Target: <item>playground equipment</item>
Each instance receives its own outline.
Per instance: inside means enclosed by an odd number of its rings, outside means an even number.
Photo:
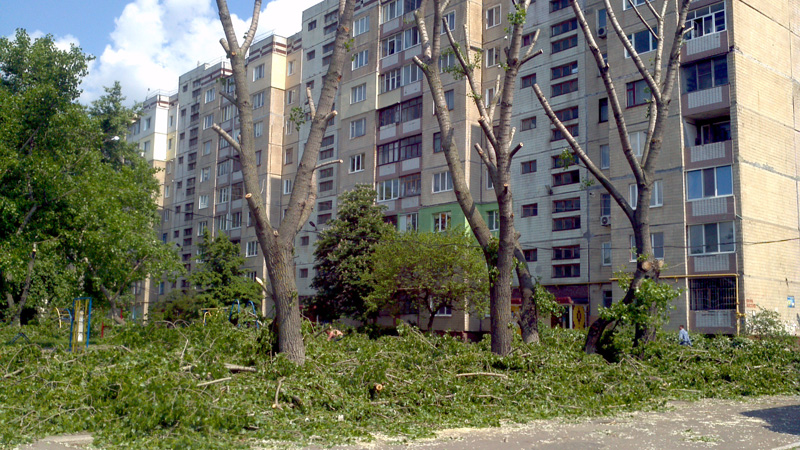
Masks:
[[[73,300],[72,312],[70,324],[70,336],[69,351],[80,351],[84,345],[88,350],[91,328],[91,321],[92,297],[80,297]]]
[[[247,326],[254,326],[252,325],[254,322],[256,328],[260,328],[261,324],[256,313],[255,307],[253,301],[248,301],[245,307],[245,314],[252,316],[253,322],[247,322]],[[233,323],[233,317],[234,307],[236,308],[237,316],[237,320],[235,323],[237,327],[242,326],[238,319],[242,311],[239,299],[236,299],[232,304],[230,308],[229,317],[229,321]]]
[[[62,308],[60,309],[56,307],[55,310],[58,320],[60,330],[62,327],[62,323],[67,321],[72,322],[72,310],[68,308]]]

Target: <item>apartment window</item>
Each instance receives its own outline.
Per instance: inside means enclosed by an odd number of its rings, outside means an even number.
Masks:
[[[552,129],[551,141],[555,141],[565,139],[566,135],[559,129]],[[564,125],[569,134],[574,137],[579,135],[579,124],[573,124],[571,125]]]
[[[702,123],[697,125],[698,133],[695,144],[698,145],[703,145],[731,140],[730,121],[725,121],[721,122]]]
[[[412,63],[404,66],[402,70],[402,85],[408,85],[415,82],[419,81],[423,75],[422,71],[419,67]]]
[[[313,60],[315,57],[315,50],[311,50],[306,53],[306,57],[307,61]]]
[[[445,192],[453,190],[453,184],[451,175],[449,171],[433,174],[433,178],[432,189],[433,193]]]
[[[402,33],[398,33],[381,41],[381,50],[382,52],[381,57],[384,58],[391,55],[397,53],[402,50]]]
[[[552,97],[558,96],[577,91],[578,89],[578,79],[574,79],[563,82],[551,85]]]
[[[553,265],[553,278],[563,278],[580,277],[580,264],[569,264],[565,265]]]
[[[449,228],[451,217],[451,212],[441,212],[433,214],[433,232],[441,232],[446,230]]]
[[[355,70],[359,68],[367,65],[368,61],[368,49],[359,52],[354,55],[352,62],[352,70]]]
[[[303,279],[308,278],[309,274],[309,269],[307,268],[303,268],[299,269],[299,278]]]
[[[599,99],[598,105],[599,123],[608,122],[608,98]]]
[[[536,117],[528,117],[530,118],[525,118],[521,120],[521,131],[525,131],[530,130],[536,128]]]
[[[645,80],[638,80],[640,81],[631,82],[626,84],[627,98],[627,106],[630,107],[646,104],[651,98],[651,94],[650,89]]]
[[[575,107],[566,108],[555,112],[556,117],[562,122],[566,122],[568,121],[577,119],[579,116],[579,106],[573,106]]]
[[[293,163],[293,148],[287,148],[284,152],[284,165],[288,165]]]
[[[198,199],[198,209],[204,209],[208,208],[209,204],[209,196],[207,195],[200,195]]]
[[[418,231],[418,213],[412,213],[399,216],[399,221],[398,228],[401,232],[404,231]]]
[[[580,229],[581,225],[581,221],[579,216],[574,217],[553,218],[553,227],[552,231],[560,231],[576,229]]]
[[[303,246],[308,246],[310,240],[308,236],[302,236],[300,239],[300,245]]]
[[[528,160],[530,161],[525,161],[521,163],[521,174],[524,174],[533,173],[537,171],[537,164],[536,160]]]
[[[212,88],[208,90],[207,90],[205,94],[205,103],[207,103],[212,102],[215,98],[215,90],[216,89]]]
[[[579,170],[574,170],[565,172],[553,174],[553,186],[559,186],[578,183],[580,181],[579,176]]]
[[[211,149],[212,143],[211,141],[206,141],[204,144],[203,151],[203,155],[208,155],[211,153]]]
[[[577,35],[575,35],[559,40],[555,41],[551,43],[551,53],[555,54],[577,46],[577,42],[578,40]]]
[[[646,29],[627,36],[633,46],[636,53],[640,55],[655,50],[657,46],[657,40],[653,34],[647,29]],[[630,54],[625,49],[625,57],[630,59]],[[653,31],[656,33],[658,32],[656,27],[653,27]]]
[[[603,242],[601,245],[601,257],[603,266],[611,266],[612,262],[612,251],[611,242]]]
[[[458,64],[457,59],[455,55],[451,50],[439,56],[439,65],[440,73],[444,73],[449,69],[454,67]]]
[[[580,198],[573,198],[558,200],[553,201],[553,213],[560,213],[572,211],[576,211],[580,210]]]
[[[687,193],[687,199],[691,200],[732,195],[732,169],[730,165],[722,166],[690,171],[686,173]]]
[[[553,80],[573,75],[578,73],[578,65],[577,61],[575,61],[570,63],[555,67],[551,69],[551,80]]]
[[[310,31],[314,30],[316,27],[316,20],[311,20],[307,25],[307,30]]]
[[[651,233],[650,238],[651,242],[652,256],[658,259],[664,260],[664,238],[663,233]],[[632,234],[630,237],[630,262],[635,262],[637,259],[637,250],[635,242],[635,238]]]
[[[448,110],[453,110],[454,108],[454,90],[449,90],[444,92],[444,95],[446,103]]]
[[[289,105],[293,103],[297,100],[296,90],[292,89],[290,89],[286,91],[286,104]]]
[[[447,29],[451,30],[451,31],[455,29],[455,25],[456,13],[455,11],[451,11],[443,15],[443,21],[447,24],[447,28],[443,27],[442,26],[441,34],[445,34]]]
[[[254,66],[253,75],[253,81],[256,81],[265,77],[265,65],[261,64],[255,67]]]
[[[638,6],[636,7],[641,6],[650,0],[624,0],[623,7],[624,11],[625,10],[633,8],[633,5]]]
[[[333,180],[327,180],[329,181],[324,181],[319,183],[319,191],[322,192],[327,192],[333,190]]]
[[[289,76],[293,75],[294,71],[294,61],[288,61],[287,64],[287,76]]]
[[[165,185],[164,188],[164,196],[165,198],[169,198],[171,194],[170,190],[171,186],[169,185]]]
[[[536,84],[536,74],[534,73],[535,74],[531,74],[521,77],[521,89],[527,88],[529,87],[533,87],[534,84]]]
[[[600,169],[610,169],[610,150],[609,145],[605,144],[600,145]]]
[[[498,5],[493,7],[486,10],[486,29],[491,28],[500,24],[502,19],[501,14],[501,7],[502,6]]]
[[[328,178],[333,176],[333,168],[331,167],[327,167],[329,168],[324,168],[319,170],[319,178]]]
[[[218,189],[217,204],[229,202],[230,198],[230,187],[223,187]]]
[[[369,30],[369,16],[364,16],[355,20],[353,26],[353,37],[358,36],[365,33]]]
[[[638,157],[642,157],[644,147],[647,139],[646,132],[642,131],[631,133],[629,135],[629,141],[632,148],[634,154]]]
[[[259,150],[255,152],[256,160],[256,165],[259,166],[262,164],[262,152],[263,151]]]
[[[350,140],[358,137],[364,136],[366,132],[366,121],[365,117],[360,119],[354,120],[350,122]]]
[[[736,278],[731,277],[711,278],[689,279],[689,289],[691,305],[691,310],[732,310],[736,308],[737,301]]]
[[[252,96],[253,109],[258,109],[264,106],[264,93],[262,92],[257,94],[256,94]]]
[[[485,59],[486,67],[490,67],[494,66],[498,64],[500,55],[499,54],[500,50],[499,47],[493,47],[485,50],[485,54],[484,59]]]
[[[319,159],[322,160],[332,158],[334,155],[334,149],[332,148],[328,148],[330,149],[321,150],[319,154]]]
[[[382,165],[413,158],[421,156],[421,135],[417,135],[378,146],[378,164]]]
[[[528,46],[532,44],[534,39],[535,33],[527,33],[522,36],[522,46],[524,47]]]
[[[401,0],[395,0],[387,3],[383,6],[382,10],[383,22],[387,22],[403,14],[402,8],[402,4]]]
[[[200,182],[203,182],[209,180],[210,176],[210,167],[206,167],[201,169],[200,174]]]
[[[410,100],[404,101],[401,105],[401,122],[408,122],[412,120],[415,120],[420,118],[422,114],[422,96]],[[445,92],[445,96],[447,95]]]
[[[651,195],[650,207],[658,207],[663,205],[663,194],[662,181],[657,179],[653,184]],[[629,203],[632,209],[636,209],[638,202],[638,189],[636,184],[629,184]]]
[[[349,173],[353,173],[360,172],[364,170],[364,153],[356,155],[350,157]]]
[[[283,183],[283,194],[286,195],[291,194],[293,185],[293,180],[289,179],[285,179]]]
[[[580,245],[573,245],[569,246],[555,247],[553,249],[553,260],[563,260],[580,259]]]
[[[440,132],[436,132],[433,136],[433,153],[438,153],[443,151],[443,149],[441,143],[441,134]]]
[[[522,217],[531,217],[538,216],[538,203],[532,203],[534,204],[530,204],[522,205]]]
[[[538,249],[533,248],[535,249],[524,249],[523,252],[524,257],[526,262],[536,262],[538,259]]]
[[[365,101],[366,97],[366,84],[362,84],[351,88],[351,94],[350,103],[352,104],[360,102]]]
[[[207,129],[212,127],[214,122],[214,118],[213,114],[211,114],[204,117],[204,124],[203,129]]]
[[[550,0],[550,12],[554,12],[568,7],[569,5],[569,0]]]
[[[407,49],[419,45],[420,41],[420,37],[419,33],[418,28],[414,27],[415,28],[406,29],[403,33],[403,49]]]
[[[235,212],[230,214],[231,227],[229,228],[233,229],[237,229],[241,228],[242,220],[242,214],[239,210],[239,212]]]
[[[388,180],[382,181],[378,183],[378,201],[386,201],[395,199],[399,198],[400,194],[400,184],[399,179],[394,179],[392,180]]]
[[[258,254],[258,242],[256,241],[250,241],[246,243],[246,252],[245,256],[247,257],[251,257],[259,255]]]
[[[611,212],[611,198],[610,194],[601,194],[601,203],[600,212],[601,216],[610,216]]]
[[[729,80],[728,75],[727,55],[721,56],[701,61],[684,67],[683,69],[684,92],[689,93],[728,84]]]
[[[254,123],[254,137],[257,138],[262,136],[263,134],[263,127],[264,123],[260,121],[256,123]]]
[[[559,23],[551,26],[551,37],[554,37],[577,29],[577,18],[572,18],[572,19],[565,21]]]
[[[492,102],[494,97],[495,91],[494,87],[491,87],[486,89],[484,99],[484,104],[488,109]]]
[[[689,30],[685,36],[689,40],[709,34],[723,31],[726,29],[725,10],[725,2],[720,2],[688,12],[686,22],[686,26]]]
[[[217,175],[220,176],[228,174],[230,172],[231,164],[231,160],[225,160],[227,161],[220,162],[217,167]]]
[[[322,201],[318,203],[317,207],[318,211],[322,212],[323,211],[328,211],[332,210],[333,206],[333,201],[331,200],[327,200],[329,201]]]
[[[490,190],[494,189],[494,183],[487,167],[484,171],[484,175],[486,180],[486,190]]]
[[[380,84],[382,93],[388,92],[399,88],[402,84],[402,70],[398,68],[398,69],[391,70],[381,75],[381,79]]]
[[[500,222],[499,210],[491,210],[493,211],[488,211],[487,216],[487,224],[490,231],[495,231],[499,230]]]
[[[408,197],[420,195],[421,191],[421,174],[417,173],[412,175],[404,176],[400,178],[400,190],[401,188],[400,197]]]

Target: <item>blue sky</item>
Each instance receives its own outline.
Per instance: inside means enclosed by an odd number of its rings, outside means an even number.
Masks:
[[[212,61],[224,55],[218,42],[222,34],[214,0],[4,0],[0,17],[0,35],[12,37],[17,28],[23,28],[34,37],[51,33],[59,45],[67,48],[70,43],[78,45],[87,53],[97,57],[90,65],[90,75],[84,80],[82,102],[88,102],[103,94],[102,87],[111,85],[116,79],[122,83],[124,93],[130,101],[142,100],[153,90],[171,91],[177,88],[177,77],[202,62]],[[273,32],[286,36],[300,30],[302,10],[321,0],[272,0],[263,2],[258,34]],[[237,35],[242,36],[250,20],[254,4],[252,0],[228,0],[238,30]]]

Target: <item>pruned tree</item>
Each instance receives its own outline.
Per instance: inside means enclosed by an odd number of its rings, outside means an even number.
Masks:
[[[319,152],[327,122],[337,114],[333,109],[336,91],[342,76],[342,66],[347,57],[347,45],[350,35],[355,0],[340,0],[339,11],[339,20],[332,57],[318,101],[314,102],[307,89],[311,118],[311,126],[302,157],[299,162],[288,207],[282,221],[277,228],[270,223],[260,189],[256,161],[253,127],[253,115],[246,68],[247,55],[256,33],[262,0],[255,0],[252,20],[241,45],[236,34],[226,0],[216,0],[225,36],[220,42],[231,64],[235,88],[234,94],[220,93],[238,109],[241,129],[239,140],[235,139],[216,124],[212,128],[237,151],[242,167],[246,200],[254,221],[257,237],[265,259],[276,312],[278,351],[286,354],[288,359],[298,364],[303,364],[305,359],[305,349],[301,332],[301,317],[296,285],[293,260],[294,238],[311,214],[317,195],[316,176],[319,168],[339,161],[318,164]]]
[[[452,177],[456,198],[483,251],[491,272],[490,300],[492,351],[498,354],[507,354],[511,347],[511,298],[513,275],[515,269],[522,293],[521,313],[518,319],[525,342],[538,342],[538,311],[535,297],[536,283],[529,272],[514,224],[513,203],[511,187],[511,167],[514,156],[522,147],[522,142],[513,146],[515,129],[511,125],[516,80],[521,67],[542,52],[533,50],[538,33],[523,54],[522,33],[530,0],[512,0],[513,7],[509,17],[509,39],[505,49],[504,76],[496,80],[496,95],[487,103],[481,94],[480,81],[480,54],[474,55],[467,41],[463,47],[456,40],[443,14],[450,0],[423,0],[422,6],[414,13],[422,43],[422,55],[414,57],[414,61],[424,72],[431,90],[442,139],[441,143]],[[446,100],[439,68],[443,34],[447,37],[449,45],[459,64],[451,73],[458,77],[466,78],[469,94],[478,109],[480,116],[479,123],[488,143],[487,149],[475,144],[475,149],[486,167],[495,189],[500,219],[498,239],[494,239],[471,194],[454,137],[454,130]],[[433,1],[433,19],[432,34],[427,29],[424,14],[428,1]]]
[[[645,2],[647,11],[643,12],[633,2],[629,3],[640,21],[656,41],[656,49],[650,66],[643,61],[620,24],[609,0],[604,0],[608,20],[648,87],[651,98],[647,109],[648,124],[645,143],[640,160],[635,153],[629,137],[626,119],[616,91],[609,64],[605,61],[582,10],[576,0],[569,1],[599,70],[606,91],[621,144],[620,150],[628,164],[636,185],[638,195],[637,208],[631,207],[624,195],[591,159],[583,148],[558,118],[538,85],[534,84],[534,91],[551,121],[565,137],[573,152],[597,181],[603,186],[625,214],[633,230],[636,256],[636,268],[631,281],[622,300],[623,304],[632,305],[642,300],[635,295],[645,277],[658,278],[662,265],[653,255],[650,237],[649,208],[656,167],[663,143],[670,105],[679,72],[682,40],[686,30],[684,25],[691,0],[656,0]],[[589,328],[585,345],[586,353],[595,353],[603,333],[614,321],[607,317],[600,317]],[[634,345],[654,338],[652,331],[646,324],[636,323],[635,328]],[[666,62],[664,58],[665,42],[668,30],[672,32]]]

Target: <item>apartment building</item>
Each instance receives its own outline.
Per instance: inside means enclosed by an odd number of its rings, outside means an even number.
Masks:
[[[800,213],[798,187],[797,119],[794,110],[798,70],[791,57],[799,22],[785,0],[753,8],[740,0],[697,0],[692,3],[682,57],[679,89],[675,90],[651,204],[651,225],[654,256],[666,262],[660,278],[682,290],[669,321],[703,333],[737,333],[741,315],[765,308],[776,310],[796,332],[800,319],[793,302],[800,280]],[[531,87],[538,83],[565,124],[598,165],[635,204],[635,189],[598,71],[567,0],[532,2],[525,27],[524,45],[530,45],[535,29],[542,31],[536,46],[544,51],[523,68],[516,88],[514,116],[518,140],[524,143],[512,171],[516,224],[531,272],[567,307],[567,313],[553,322],[566,327],[584,328],[606,306],[622,295],[614,273],[633,270],[630,227],[623,213],[581,164],[565,165],[562,156],[569,146],[545,116]],[[428,84],[411,59],[422,51],[413,15],[419,0],[361,1],[356,3],[349,63],[344,69],[335,104],[339,114],[328,124],[319,161],[342,160],[319,171],[317,207],[296,238],[296,276],[300,298],[313,295],[314,243],[327,222],[336,216],[338,195],[361,183],[374,184],[388,220],[402,230],[434,231],[467,225],[453,194],[452,181],[440,145],[438,128]],[[178,244],[188,271],[196,264],[198,236],[206,229],[224,232],[241,245],[250,277],[268,278],[242,198],[241,171],[235,154],[209,127],[214,122],[236,135],[236,112],[218,91],[229,88],[227,62],[203,64],[180,77],[178,93],[167,102],[175,151],[165,155],[163,239]],[[331,57],[338,19],[338,1],[326,0],[304,11],[301,31],[290,38],[269,36],[254,43],[248,60],[262,190],[271,221],[277,225],[289,200],[295,171],[310,127],[305,91],[317,98]],[[503,65],[510,4],[496,0],[451,2],[444,15],[459,41],[484,54],[478,76],[484,99],[491,99]],[[603,0],[584,0],[581,4],[610,67],[635,149],[644,148],[649,92],[609,24]],[[486,145],[466,82],[443,72],[442,76],[464,168],[473,193],[490,226],[498,226],[494,190],[473,144]],[[656,44],[626,0],[612,1],[617,17],[646,63]],[[441,310],[435,328],[480,332],[488,330],[488,320],[478,313]],[[185,280],[158,285],[158,294],[189,286]],[[411,322],[426,323],[417,311],[400,317]],[[453,55],[443,56],[440,69],[457,63]],[[132,137],[144,145],[145,138],[133,133]]]

